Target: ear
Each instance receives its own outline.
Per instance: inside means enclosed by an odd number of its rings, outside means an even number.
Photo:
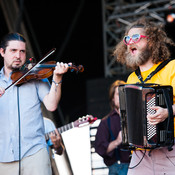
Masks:
[[[3,58],[4,56],[4,49],[2,48],[0,48],[0,53]]]

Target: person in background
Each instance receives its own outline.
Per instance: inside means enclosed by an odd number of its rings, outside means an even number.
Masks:
[[[49,140],[47,140],[47,145],[52,148],[53,148],[56,154],[61,155],[63,154],[64,149],[64,145],[63,145],[61,136],[55,126],[55,125],[51,119],[44,117],[44,122],[45,134],[49,134]]]
[[[170,60],[170,52],[169,50],[170,46],[174,48],[175,44],[167,35],[161,26],[143,17],[138,20],[130,25],[126,30],[124,39],[117,45],[114,51],[114,55],[117,57],[117,61],[125,65],[133,70],[133,71],[129,76],[127,80],[127,84],[146,83],[164,85],[169,85],[173,87],[173,106],[172,104],[173,115],[175,115],[175,60]],[[158,149],[148,150],[150,149],[145,149],[139,150],[137,149],[133,152],[131,162],[129,167],[128,175],[175,175],[175,145],[171,151],[166,147],[161,147]],[[146,116],[148,121],[150,125],[156,125],[164,121],[168,116],[168,112],[167,108],[163,108],[159,106],[154,106],[150,109],[156,112],[153,114],[149,114]],[[157,71],[158,66],[162,68]]]
[[[1,40],[0,49],[0,53],[4,62],[4,66],[0,72],[0,111],[1,111],[0,120],[1,125],[0,130],[0,174],[7,175],[17,175],[21,174],[26,175],[51,175],[51,170],[50,161],[46,146],[44,127],[44,123],[41,108],[42,101],[48,111],[55,111],[61,98],[61,85],[63,74],[67,72],[69,68],[69,65],[65,63],[57,63],[53,72],[52,83],[50,84],[48,80],[32,80],[19,85],[11,86],[12,82],[11,76],[13,71],[18,70],[26,63],[26,40],[20,33],[9,33]],[[10,87],[5,92],[5,90],[9,85]]]
[[[129,161],[130,151],[122,150],[121,143],[122,143],[121,128],[119,112],[119,97],[118,86],[124,84],[125,84],[125,82],[121,80],[117,80],[110,86],[109,93],[109,99],[111,108],[111,112],[105,117],[102,119],[97,129],[96,137],[95,142],[95,151],[102,157],[103,157],[104,162],[109,169],[109,175],[126,175],[128,170]]]
[[[65,148],[64,147],[61,136],[55,126],[55,125],[51,119],[44,117],[44,124],[45,130],[45,134],[49,135],[49,139],[47,141],[46,139],[48,152],[49,153],[51,161],[52,173],[52,175],[56,175],[60,174],[58,172],[57,166],[55,162],[55,160],[54,153],[60,155],[62,155]],[[52,151],[53,148],[54,154]]]

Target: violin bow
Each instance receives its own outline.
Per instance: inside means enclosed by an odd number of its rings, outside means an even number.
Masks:
[[[26,76],[36,67],[47,58],[56,51],[56,48],[54,48],[50,50],[41,60],[30,69],[22,76],[17,80],[10,85],[6,88],[5,87],[5,91],[11,87],[13,87],[14,86]]]

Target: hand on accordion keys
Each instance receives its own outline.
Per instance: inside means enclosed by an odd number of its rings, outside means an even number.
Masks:
[[[147,118],[149,122],[149,124],[154,125],[158,124],[159,123],[164,121],[168,116],[168,110],[167,108],[163,108],[159,106],[152,106],[154,107],[150,107],[150,109],[155,110],[155,114],[149,114],[148,113]]]

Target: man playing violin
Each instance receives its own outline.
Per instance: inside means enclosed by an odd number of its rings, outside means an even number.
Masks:
[[[44,132],[44,125],[43,118],[41,110],[41,103],[42,101],[48,111],[52,111],[56,110],[56,109],[61,97],[61,83],[64,72],[65,74],[68,70],[68,64],[61,63],[57,63],[54,71],[53,72],[53,78],[51,86],[47,79],[41,80],[32,80],[19,86],[13,86],[5,91],[4,89],[9,86],[12,82],[11,77],[12,71],[18,69],[23,66],[26,61],[26,42],[24,38],[21,34],[15,33],[10,33],[3,38],[0,47],[0,52],[4,62],[4,66],[0,72],[0,91],[1,95],[0,102],[0,112],[1,110],[0,121],[1,126],[0,129],[0,174],[9,175],[18,175],[20,171],[24,175],[32,175],[30,174],[39,175],[51,175],[51,170],[49,156],[46,148],[46,144]]]

